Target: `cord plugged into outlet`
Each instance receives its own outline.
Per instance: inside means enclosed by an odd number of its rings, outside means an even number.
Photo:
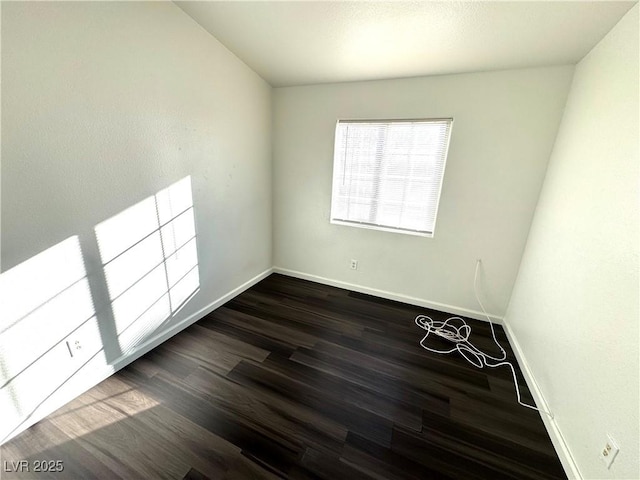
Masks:
[[[553,418],[553,414],[548,409],[529,404],[522,400],[514,366],[511,361],[507,359],[507,354],[497,339],[493,323],[479,297],[477,285],[479,271],[482,261],[478,258],[476,262],[473,284],[473,288],[476,300],[489,323],[493,341],[500,351],[500,355],[493,356],[486,353],[470,341],[471,328],[463,318],[456,316],[450,317],[443,321],[433,319],[424,315],[418,315],[415,319],[415,324],[427,332],[419,344],[427,351],[438,354],[458,353],[471,364],[478,368],[488,367],[493,368],[504,366],[508,367],[511,372],[517,400],[521,406],[541,412]],[[446,347],[437,346],[428,339],[431,334],[449,342]]]

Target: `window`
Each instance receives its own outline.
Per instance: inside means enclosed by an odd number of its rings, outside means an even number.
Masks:
[[[427,120],[339,120],[336,127],[331,215],[332,223],[433,237],[452,123],[452,119],[431,119]]]

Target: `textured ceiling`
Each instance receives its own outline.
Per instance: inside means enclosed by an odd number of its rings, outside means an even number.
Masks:
[[[528,2],[361,2],[194,2],[174,2],[274,87],[331,82],[405,77],[573,63],[579,61],[615,24],[637,2],[550,1]]]

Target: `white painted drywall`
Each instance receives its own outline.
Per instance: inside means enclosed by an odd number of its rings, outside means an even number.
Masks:
[[[638,5],[577,65],[566,109],[555,145],[506,319],[555,417],[555,421],[583,478],[639,479],[639,377],[638,208],[639,130]],[[610,471],[599,461],[598,455],[610,433],[622,448]]]
[[[438,303],[440,309],[470,313],[479,310],[473,291],[473,278],[476,259],[481,257],[484,267],[479,281],[488,311],[501,317],[506,309],[572,77],[573,66],[554,67],[370,82],[360,82],[274,89],[273,103],[274,113],[274,266],[334,281],[357,285],[396,298],[401,294],[423,304]],[[338,119],[392,118],[430,118],[453,117],[454,121],[434,239],[329,224],[335,123]],[[349,259],[358,259],[358,270],[349,270]]]
[[[197,236],[199,293],[154,335],[162,333],[271,267],[271,87],[171,2],[18,2],[2,4],[2,264],[5,272],[70,237],[77,235],[101,329],[109,318],[108,298],[93,227],[190,175]],[[102,338],[105,349],[115,351],[115,338]],[[89,373],[83,381],[86,389],[97,378]],[[65,365],[52,365],[48,368],[65,369]]]
[[[522,2],[460,1],[331,1],[298,2],[268,1],[259,2],[233,1],[176,1],[178,5],[275,87],[337,82],[397,78],[570,64],[578,62],[635,3],[631,1],[601,2],[526,1]]]
[[[2,153],[0,147],[0,273],[3,271],[2,266],[2,254],[1,256],[2,248]],[[2,143],[2,125],[1,116],[2,94],[0,87],[0,146]],[[0,22],[0,56],[2,51],[2,34],[1,19]],[[1,66],[2,62],[0,60],[0,86],[1,84],[2,74],[2,70]],[[2,17],[2,2],[0,2],[0,20]]]

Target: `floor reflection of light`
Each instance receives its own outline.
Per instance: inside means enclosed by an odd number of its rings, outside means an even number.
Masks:
[[[117,377],[113,377],[66,405],[60,413],[50,417],[54,424],[58,424],[67,430],[71,423],[75,423],[79,430],[77,434],[82,435],[96,430],[159,405],[161,404],[154,399],[141,393],[138,389],[132,388]],[[85,422],[70,422],[68,418],[78,418],[86,418]],[[110,410],[110,415],[100,415],[101,410]]]
[[[64,435],[52,435],[48,437],[46,442],[24,442],[21,448],[21,458],[42,456],[46,458],[51,450],[58,446],[75,439],[85,437],[83,442],[92,442],[91,435],[111,439],[119,429],[118,423],[128,418],[143,414],[160,405],[158,401],[125,384],[116,378],[112,378],[72,401],[53,414],[44,419],[42,424],[50,424],[64,432]],[[47,431],[49,425],[42,425],[42,430]]]
[[[95,230],[111,299],[116,331],[121,350],[127,352],[146,339],[181,308],[199,288],[199,279],[196,236],[190,176],[185,178],[96,226]]]
[[[101,350],[101,340],[81,253],[78,238],[73,236],[0,275],[0,410],[2,417],[0,428],[0,440],[4,437],[77,370],[87,358]],[[77,339],[81,348],[72,352],[69,347]]]

